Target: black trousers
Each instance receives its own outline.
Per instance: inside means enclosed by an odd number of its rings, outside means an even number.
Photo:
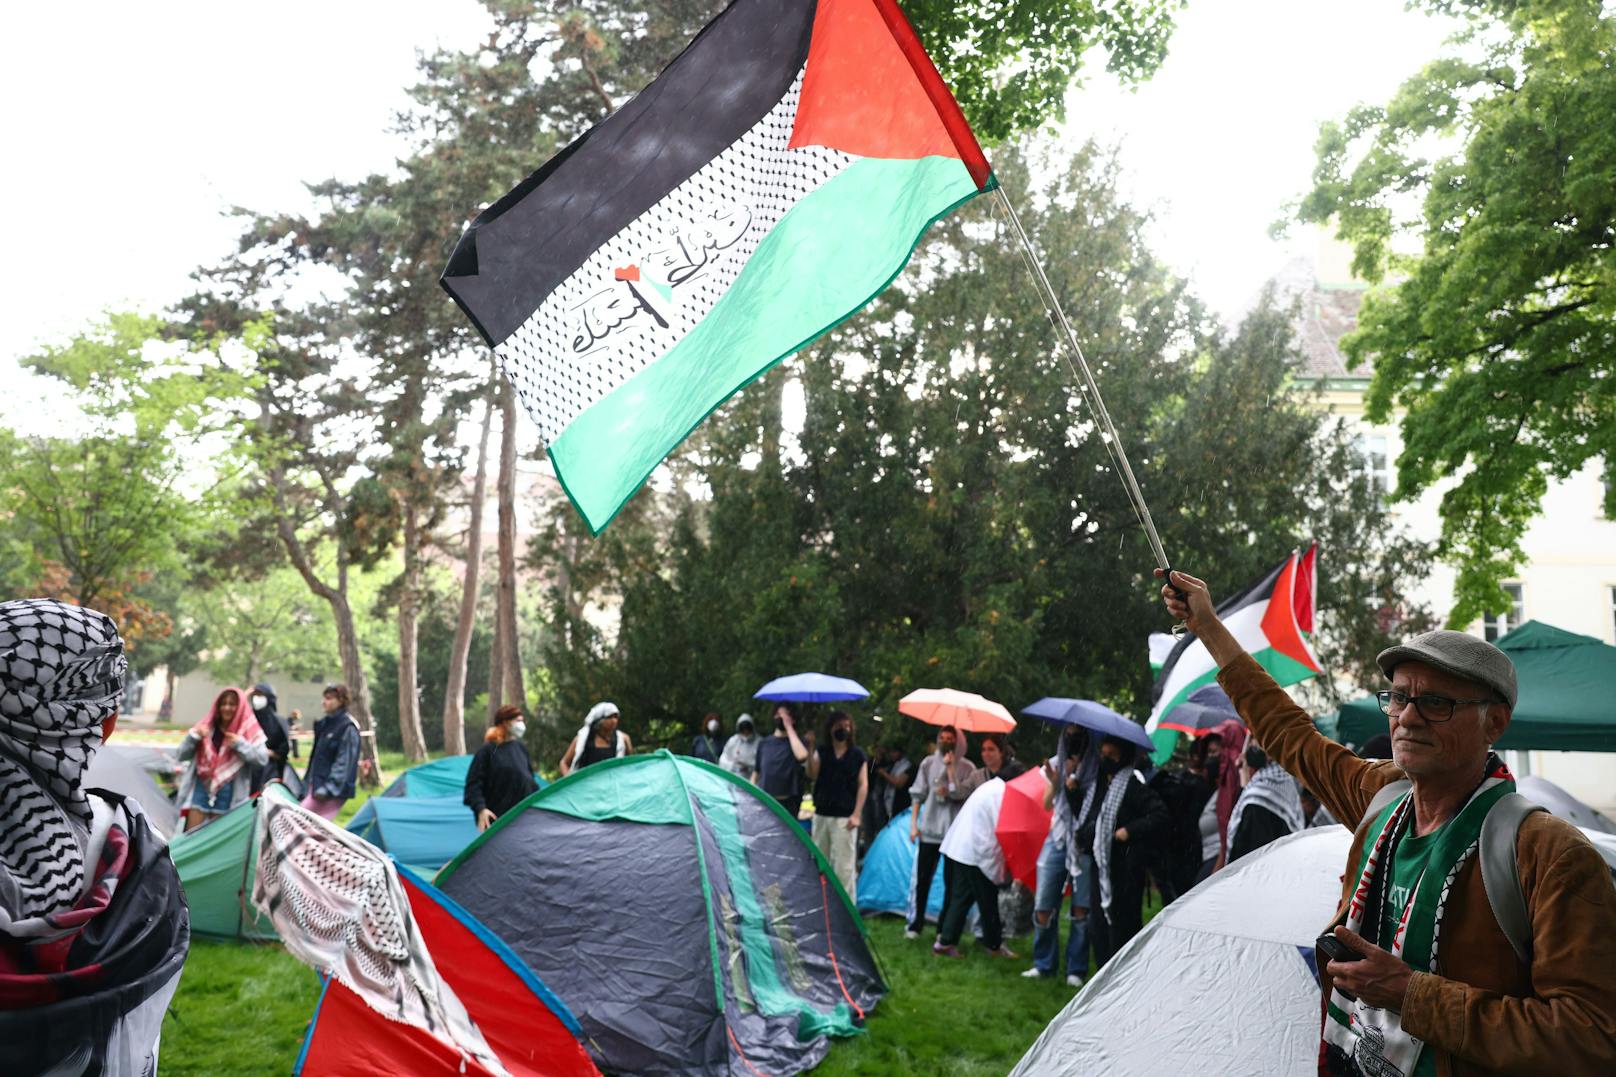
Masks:
[[[944,945],[958,945],[971,905],[977,906],[982,932],[982,945],[991,950],[997,950],[1003,943],[1003,931],[998,904],[998,888],[979,868],[944,857],[945,877],[949,887],[937,943]]]
[[[940,842],[932,843],[922,841],[917,844],[915,897],[915,911],[908,929],[918,933],[924,929],[926,922],[926,913],[931,887],[940,858]],[[944,877],[943,904],[945,909],[949,898],[948,874],[945,868]]]
[[[1135,879],[1114,880],[1109,910],[1102,908],[1097,875],[1093,885],[1090,913],[1091,936],[1097,964],[1102,966],[1142,929],[1143,887]]]

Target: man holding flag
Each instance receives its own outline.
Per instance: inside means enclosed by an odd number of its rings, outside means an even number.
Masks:
[[[1512,776],[1489,747],[1507,728],[1518,697],[1514,667],[1504,653],[1474,637],[1447,631],[1428,632],[1382,652],[1377,661],[1392,686],[1379,695],[1389,719],[1393,761],[1366,761],[1323,736],[1221,619],[1204,581],[1173,571],[1161,591],[1169,611],[1184,622],[1216,663],[1217,678],[1260,745],[1338,818],[1356,827],[1331,938],[1319,940],[1318,963],[1325,994],[1320,1072],[1329,1075],[1392,1074],[1462,1076],[1499,1073],[1609,1074],[1616,1068],[1616,889],[1600,856],[1577,828],[1538,809],[1519,815]],[[1513,913],[1486,865],[1507,861],[1512,842],[1520,906]],[[1514,811],[1514,833],[1483,825],[1499,810]],[[1488,839],[1503,833],[1501,852]]]

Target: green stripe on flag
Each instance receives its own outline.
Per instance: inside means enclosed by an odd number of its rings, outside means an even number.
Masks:
[[[897,277],[929,225],[980,192],[958,159],[928,156],[918,160],[860,159],[804,198],[777,223],[712,311],[666,354],[577,416],[548,448],[561,484],[595,533],[604,528],[662,460],[718,405],[783,359],[857,312]]]

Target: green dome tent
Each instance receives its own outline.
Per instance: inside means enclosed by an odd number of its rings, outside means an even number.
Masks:
[[[280,938],[267,918],[260,917],[248,898],[256,866],[255,825],[261,798],[275,797],[295,803],[296,799],[283,783],[271,782],[261,793],[196,830],[175,834],[170,843],[170,853],[180,879],[190,913],[191,930],[194,936],[229,940],[276,941]]]
[[[1509,656],[1516,668],[1520,695],[1509,726],[1494,747],[1500,749],[1527,749],[1607,752],[1616,750],[1616,720],[1607,703],[1616,696],[1616,648],[1593,637],[1572,633],[1538,621],[1529,621],[1495,641],[1497,646]],[[1373,695],[1344,704],[1339,713],[1339,739],[1360,745],[1373,736],[1387,732],[1387,720]]]
[[[495,823],[439,873],[436,885],[510,945],[577,1016],[597,1061],[605,1071],[629,1074],[790,1074],[813,1067],[826,1055],[829,1037],[854,1034],[885,990],[860,919],[827,864],[779,805],[748,782],[703,762],[662,752],[597,763],[534,794]]]

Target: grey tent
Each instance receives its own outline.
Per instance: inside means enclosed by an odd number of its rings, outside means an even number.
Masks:
[[[659,753],[598,762],[538,792],[502,817],[438,874],[438,887],[511,946],[576,1015],[601,1069],[617,1074],[781,1076],[812,1068],[828,1053],[828,1037],[855,1035],[885,990],[856,911],[799,824],[752,783],[698,760]]]
[[[151,826],[166,842],[178,828],[180,814],[178,808],[157,784],[146,764],[152,750],[136,746],[132,752],[116,744],[106,744],[93,758],[84,778],[84,786],[93,789],[104,789],[136,800],[146,814]]]
[[[1585,830],[1616,835],[1616,822],[1577,798],[1555,783],[1538,775],[1522,775],[1517,780],[1517,791],[1528,799],[1543,806],[1551,813]]]

